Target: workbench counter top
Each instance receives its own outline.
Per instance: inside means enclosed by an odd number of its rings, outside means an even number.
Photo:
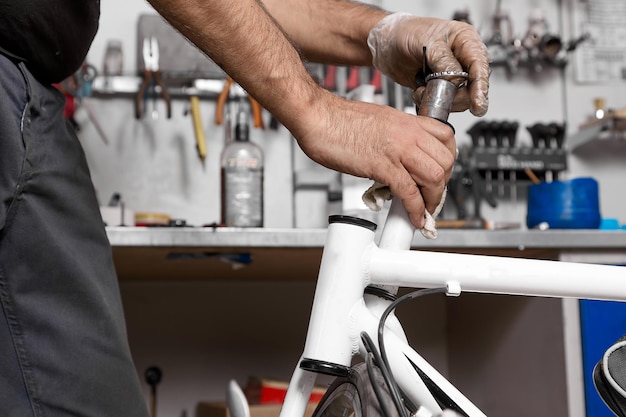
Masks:
[[[192,227],[170,228],[146,227],[109,227],[106,232],[113,247],[194,247],[219,248],[323,248],[327,229],[247,228],[200,228]],[[626,231],[580,230],[549,230],[545,231],[531,230],[458,230],[446,229],[439,231],[438,239],[428,240],[417,233],[413,242],[413,247],[423,249],[478,248],[505,248],[522,250],[535,248],[554,249],[626,249]]]
[[[124,281],[177,281],[234,280],[246,282],[255,281],[315,281],[319,267],[327,229],[273,229],[201,228],[111,227],[107,229],[119,278]],[[613,232],[594,230],[550,230],[546,231],[510,230],[491,231],[483,230],[447,230],[440,230],[437,240],[428,240],[416,233],[413,247],[417,249],[474,254],[612,264],[626,264],[626,232],[618,231]]]

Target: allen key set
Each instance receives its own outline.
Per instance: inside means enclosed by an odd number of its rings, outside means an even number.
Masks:
[[[517,186],[539,180],[549,182],[557,178],[560,172],[567,170],[567,153],[563,146],[565,141],[566,127],[564,123],[536,123],[525,128],[531,136],[531,146],[519,146],[517,138],[520,123],[513,121],[487,121],[481,120],[473,125],[467,132],[471,139],[471,146],[463,152],[465,157],[465,163],[470,165],[471,169],[478,171],[485,183],[486,191],[495,195],[499,198],[508,198],[512,201],[517,201]]]

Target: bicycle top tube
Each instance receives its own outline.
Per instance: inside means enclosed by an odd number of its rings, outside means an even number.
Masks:
[[[626,267],[517,258],[422,251],[388,250],[377,248],[369,252],[368,276],[373,284],[418,288],[457,287],[462,292],[470,292],[564,298],[575,298],[626,301]]]

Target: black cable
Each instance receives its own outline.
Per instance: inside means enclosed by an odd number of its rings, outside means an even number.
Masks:
[[[414,291],[399,298],[387,307],[381,316],[378,328],[378,339],[380,351],[380,355],[382,360],[381,369],[385,368],[390,379],[387,383],[399,413],[403,417],[408,417],[400,399],[400,393],[397,384],[390,371],[390,368],[385,349],[383,333],[386,319],[395,309],[398,305],[405,301],[416,298],[421,296],[439,293],[443,293],[447,292],[447,288],[434,288],[432,289],[423,289]]]
[[[395,382],[388,366],[383,359],[373,343],[368,333],[362,332],[361,335],[362,340],[367,351],[374,356],[374,361],[379,368],[387,386],[392,400],[397,410],[400,417],[409,417],[405,412],[401,398],[397,389],[394,389],[396,386]],[[374,380],[370,379],[371,382],[374,386]],[[391,417],[391,413],[387,415]]]
[[[384,417],[394,417],[391,412],[387,404],[384,400],[384,395],[380,386],[376,382],[376,376],[374,372],[375,360],[371,358],[376,357],[378,354],[369,335],[368,336],[365,332],[361,333],[361,338],[368,353],[365,358],[366,364],[366,368],[368,372],[370,383],[374,391]]]

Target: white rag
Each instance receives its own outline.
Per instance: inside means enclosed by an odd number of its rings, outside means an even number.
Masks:
[[[389,186],[376,182],[363,194],[362,198],[367,207],[374,211],[380,211],[384,205],[385,201],[389,200],[393,197]],[[435,239],[437,236],[437,231],[435,218],[438,216],[444,204],[447,191],[445,187],[441,200],[433,213],[425,212],[425,225],[420,230],[423,236],[429,239]]]

